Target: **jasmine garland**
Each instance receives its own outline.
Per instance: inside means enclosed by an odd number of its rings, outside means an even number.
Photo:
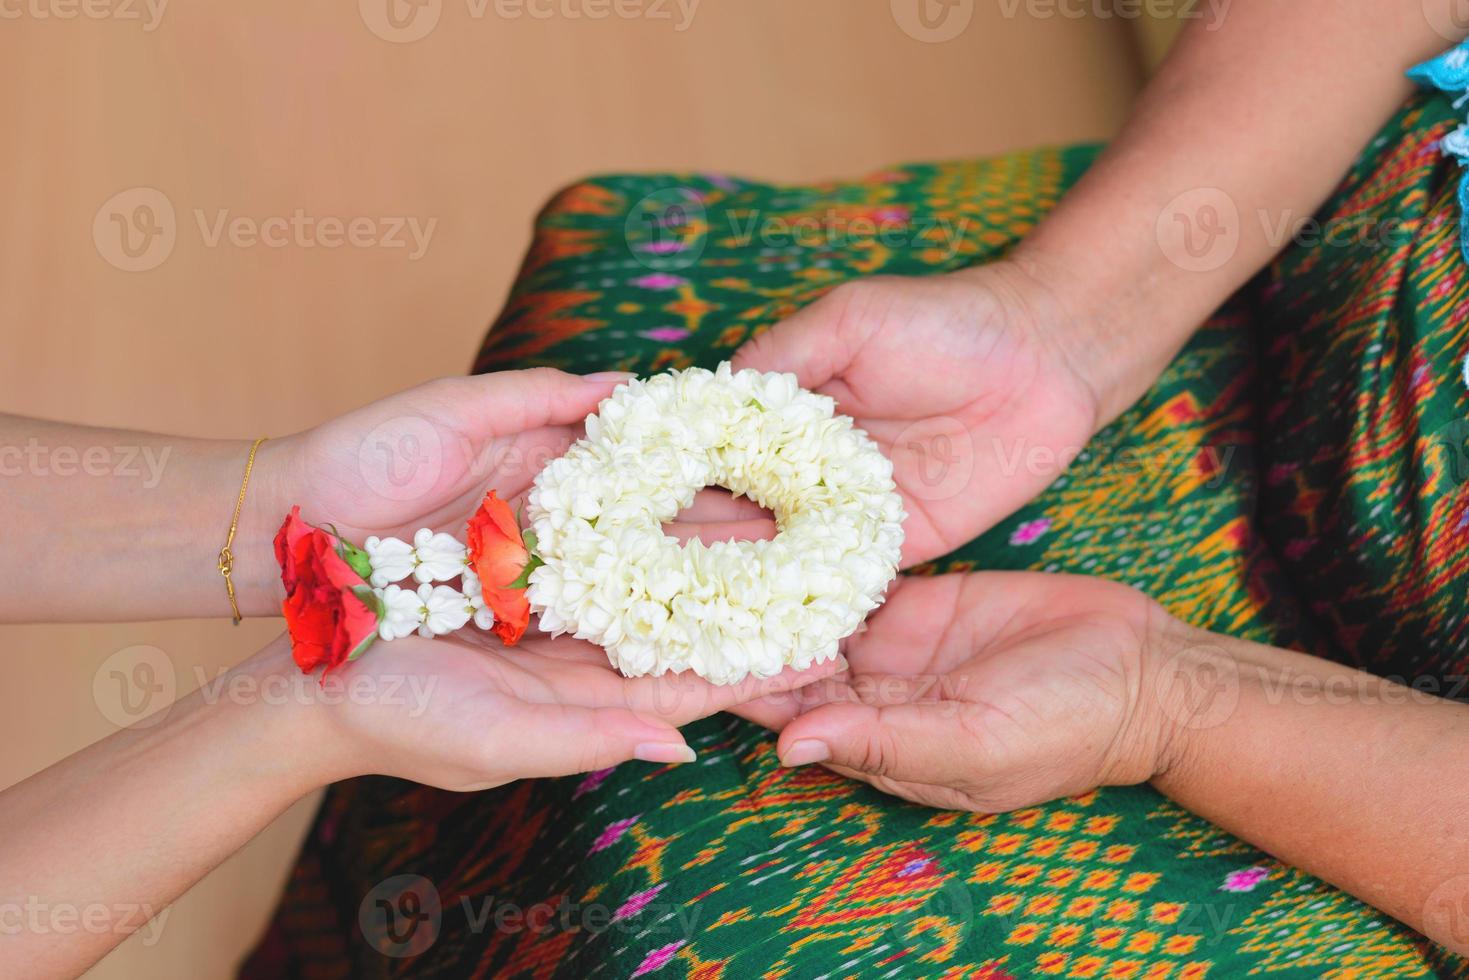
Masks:
[[[528,512],[540,566],[531,573],[527,595],[545,631],[568,633],[604,645],[614,666],[629,676],[688,670],[715,683],[732,684],[750,674],[768,678],[789,664],[800,669],[836,656],[839,641],[853,632],[879,603],[898,569],[904,516],[889,461],[849,418],[835,415],[832,399],[800,389],[793,375],[732,370],[722,363],[716,371],[689,369],[629,383],[617,389],[587,422],[587,436],[541,472],[529,497]],[[775,540],[680,544],[661,530],[708,485],[719,485],[773,510],[779,531]]]

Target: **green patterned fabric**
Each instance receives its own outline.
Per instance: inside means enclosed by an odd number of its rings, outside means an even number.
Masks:
[[[723,715],[686,731],[700,761],[680,768],[633,763],[582,778],[522,783],[461,796],[385,779],[360,779],[331,790],[270,931],[245,972],[251,976],[814,977],[1463,977],[1469,966],[1349,896],[1252,848],[1144,787],[1107,789],[999,816],[946,812],[909,805],[820,768],[780,769],[769,732]],[[1464,612],[1469,583],[1469,406],[1461,364],[1469,348],[1469,275],[1457,247],[1452,173],[1435,145],[1458,121],[1445,98],[1422,96],[1395,116],[1321,212],[1324,227],[1387,230],[1296,244],[1201,329],[1144,399],[1100,435],[1049,491],[978,539],[913,574],[979,569],[1032,569],[1096,574],[1139,586],[1189,623],[1257,641],[1293,646],[1456,694],[1469,654]],[[995,258],[1026,233],[1094,158],[1091,147],[897,168],[853,182],[787,188],[712,176],[613,176],[563,191],[543,212],[526,266],[475,367],[478,372],[549,363],[573,371],[714,366],[750,337],[840,282],[875,273],[925,275]]]

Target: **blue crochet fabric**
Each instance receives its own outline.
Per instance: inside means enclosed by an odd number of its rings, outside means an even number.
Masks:
[[[1469,40],[1435,58],[1415,66],[1407,72],[1408,77],[1420,85],[1439,89],[1458,97],[1454,105],[1458,107],[1469,101]],[[1469,165],[1469,121],[1441,141],[1442,152],[1456,158],[1461,166]],[[1459,186],[1461,244],[1465,259],[1469,262],[1469,170],[1466,170]],[[1469,383],[1469,360],[1466,360],[1466,383]]]

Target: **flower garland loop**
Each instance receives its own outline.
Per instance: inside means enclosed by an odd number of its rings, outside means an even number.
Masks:
[[[689,369],[621,385],[586,422],[587,435],[539,473],[528,499],[531,528],[525,531],[508,503],[489,490],[465,528],[465,542],[444,531],[421,527],[410,540],[370,535],[358,549],[330,526],[313,526],[293,507],[274,541],[286,597],[283,607],[296,662],[304,672],[330,672],[361,656],[374,642],[445,635],[473,625],[509,646],[520,642],[535,611],[545,632],[568,632],[603,645],[613,665],[629,677],[689,670],[714,683],[728,684],[830,659],[877,605],[898,571],[904,515],[887,457],[825,397],[800,389],[793,375],[732,370],[722,363],[716,371]],[[773,540],[678,543],[661,528],[707,486],[720,485],[773,510],[779,531]]]
[[[726,362],[715,371],[689,368],[622,385],[587,420],[587,436],[538,474],[526,508],[540,566],[529,575],[528,599],[543,628],[603,644],[614,666],[630,677],[690,669],[714,683],[731,684],[749,674],[767,678],[788,665],[801,668],[836,656],[839,641],[856,630],[898,572],[904,515],[887,458],[848,417],[836,415],[832,399],[799,388],[794,375],[732,370]],[[775,513],[778,533],[774,540],[678,543],[661,529],[710,484],[750,498]]]

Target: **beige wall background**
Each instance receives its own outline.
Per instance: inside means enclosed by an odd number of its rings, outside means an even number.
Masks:
[[[896,161],[986,154],[1025,145],[1104,138],[1117,128],[1157,43],[1140,44],[1122,19],[1063,13],[1053,3],[958,0],[944,21],[918,21],[916,0],[583,0],[366,0],[332,3],[262,0],[246,5],[167,3],[163,0],[4,0],[0,39],[4,150],[0,152],[0,411],[186,434],[244,437],[291,431],[430,376],[463,371],[511,282],[536,207],[557,187],[593,171],[701,168],[788,181],[857,174]],[[0,686],[0,786],[8,785],[107,734],[128,717],[108,671],[137,644],[166,654],[181,693],[264,644],[280,623],[190,622],[0,628],[5,680]],[[266,919],[315,804],[306,799],[176,905],[161,929],[136,935],[92,972],[98,978],[227,977]],[[290,217],[299,210],[309,217],[436,220],[427,250],[212,242],[207,229],[220,219]],[[163,199],[174,212],[172,252],[126,256],[107,216],[133,202]],[[220,499],[222,533],[233,501]]]

